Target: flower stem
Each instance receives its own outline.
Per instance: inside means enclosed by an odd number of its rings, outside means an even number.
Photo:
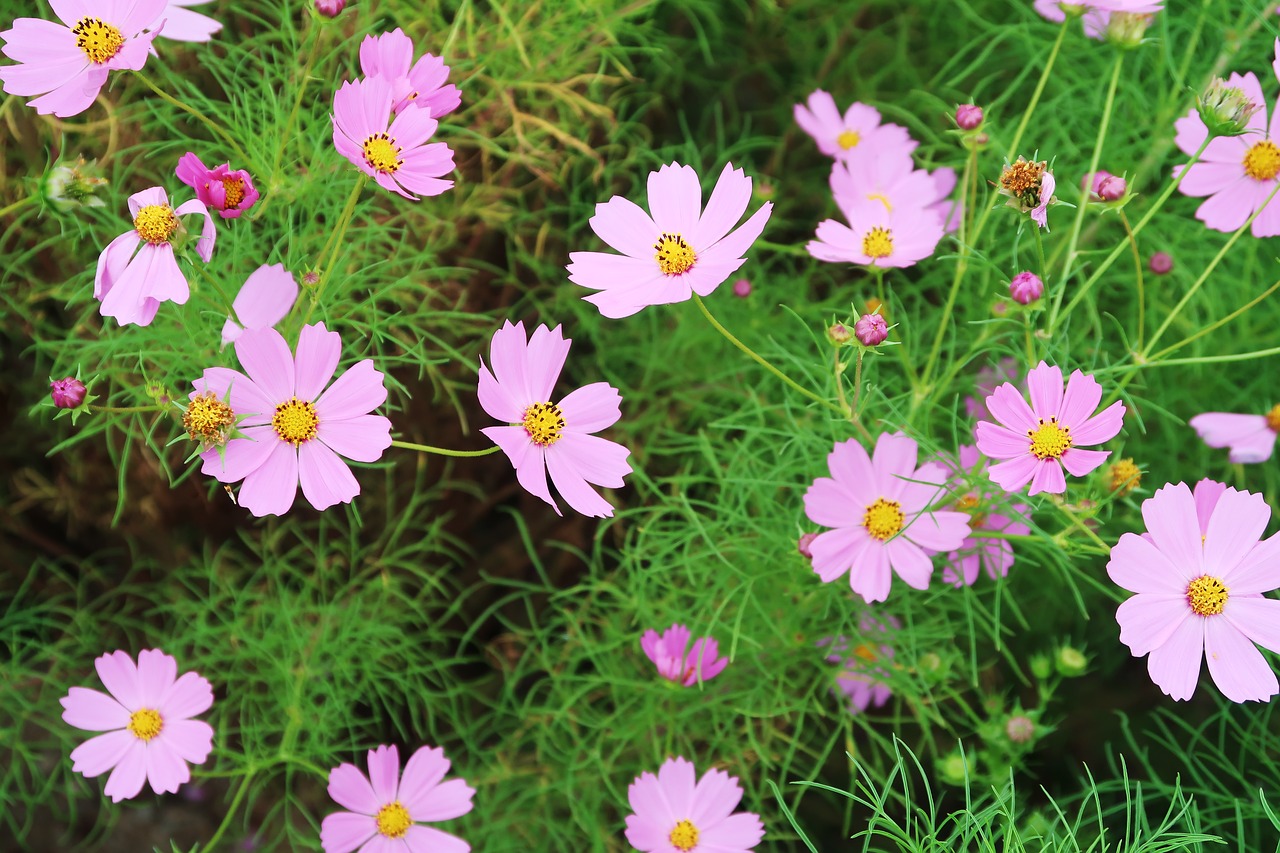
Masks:
[[[236,322],[241,322],[235,310],[233,301],[229,297],[218,281],[209,272],[203,264],[200,264],[195,267],[201,275],[217,293],[221,299],[228,312],[228,316],[236,320]]]
[[[320,300],[327,282],[331,276],[333,267],[343,239],[352,219],[356,205],[369,177],[361,171],[345,204],[336,227],[331,233],[320,254],[321,262],[321,276],[312,294],[311,299],[303,325],[306,325]]]
[[[1141,351],[1143,347],[1143,341],[1145,329],[1145,292],[1143,267],[1140,250],[1133,230],[1123,209],[1119,209],[1118,213],[1122,224],[1125,229],[1134,259],[1137,290],[1138,312],[1137,349]]]
[[[138,71],[134,71],[135,76],[162,99],[186,112],[201,122],[217,137],[232,149],[238,159],[248,166],[254,165],[252,160],[242,147],[221,127],[199,111],[155,85],[147,76]]]
[[[970,235],[973,227],[972,216],[976,204],[977,146],[971,144],[961,181],[963,209],[958,228],[959,255],[948,295],[926,363],[921,375],[921,383],[927,387],[937,361],[949,325],[961,282],[967,269],[970,250]],[[972,183],[972,196],[968,193]]]
[[[37,195],[31,195],[10,204],[0,209],[0,219],[15,211],[37,200]]]
[[[319,25],[313,20],[310,25],[311,32],[308,37],[308,43],[303,49],[307,56],[307,60],[302,72],[297,88],[297,93],[290,113],[287,118],[273,162],[271,176],[274,181],[279,168],[295,122],[298,116],[316,56],[319,52],[319,47],[316,43],[324,27]]]
[[[90,405],[88,409],[91,413],[131,413],[164,411],[168,408],[166,405],[155,404],[151,405],[128,407],[115,407]]]
[[[215,849],[216,845],[229,828],[234,817],[249,788],[256,770],[252,768],[246,772],[222,822],[206,844],[203,849],[209,851]]]
[[[1159,362],[1166,356],[1225,325],[1263,301],[1280,289],[1280,281],[1278,281],[1267,290],[1252,300],[1231,313],[1198,331],[1194,334],[1150,356],[1150,361],[1154,363]]]
[[[454,457],[477,457],[486,456],[498,452],[501,448],[496,445],[485,450],[473,451],[461,451],[402,441],[393,440],[390,446],[426,453]]]
[[[1037,86],[1017,128],[1012,143],[1009,147],[1006,159],[1011,161],[1016,155],[1022,138],[1049,78],[1067,31],[1072,19],[1068,18],[1063,23],[1046,62]]]

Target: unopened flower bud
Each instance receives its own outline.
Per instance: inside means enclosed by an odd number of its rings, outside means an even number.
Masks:
[[[1029,665],[1033,675],[1040,680],[1047,679],[1053,672],[1053,664],[1049,657],[1043,654],[1035,654],[1030,658]]]
[[[1011,297],[1020,304],[1027,305],[1041,298],[1044,291],[1044,285],[1040,277],[1030,271],[1023,271],[1014,276],[1009,285]]]
[[[320,276],[318,272],[314,271],[308,271],[303,274],[302,279],[304,286],[313,287],[319,282]]]
[[[1162,252],[1157,252],[1152,255],[1149,263],[1150,269],[1155,273],[1159,275],[1164,275],[1170,272],[1173,267],[1173,259],[1168,253]]]
[[[1114,201],[1118,200],[1124,196],[1127,190],[1127,182],[1123,177],[1112,175],[1105,178],[1100,182],[1095,190],[1096,194],[1104,201]]]
[[[50,394],[55,406],[61,409],[75,409],[83,403],[86,395],[86,387],[79,379],[72,377],[50,381]]]
[[[1009,718],[1005,725],[1005,734],[1011,742],[1019,744],[1029,743],[1033,738],[1035,730],[1034,722],[1025,715],[1018,715]]]
[[[887,324],[891,322],[888,306],[879,299],[875,297],[869,297],[864,302],[864,314],[877,314],[881,316]]]
[[[957,786],[964,785],[974,771],[974,762],[972,758],[968,757],[957,750],[942,758],[937,765],[937,772],[942,781]]]
[[[57,210],[64,212],[80,206],[89,207],[104,207],[106,202],[97,194],[109,184],[106,179],[101,177],[95,161],[87,161],[82,157],[78,157],[74,163],[56,165],[49,171],[42,184],[42,193],[47,202]]]
[[[1007,302],[1003,300],[998,300],[991,305],[991,314],[996,317],[1006,317],[1009,311],[1009,306]]]
[[[752,291],[752,287],[748,279],[743,278],[735,280],[732,286],[732,290],[735,296],[742,298],[748,297]]]
[[[315,0],[315,8],[318,13],[329,18],[335,18],[342,12],[346,4],[346,0]]]
[[[877,346],[885,341],[888,335],[888,328],[884,318],[877,314],[865,314],[856,322],[854,334],[861,344],[868,347]]]
[[[810,532],[801,535],[798,540],[797,545],[798,552],[807,559],[812,559],[813,555],[810,549],[811,544],[818,535],[817,533]]]
[[[1055,662],[1058,673],[1067,677],[1081,676],[1085,672],[1088,666],[1088,659],[1083,652],[1070,646],[1064,646],[1058,650]]]
[[[1110,466],[1108,470],[1109,480],[1108,489],[1119,497],[1123,497],[1131,492],[1140,485],[1141,471],[1131,458],[1125,458],[1117,461]]]
[[[847,345],[852,339],[852,334],[844,323],[835,323],[827,329],[826,335],[830,343],[838,347]]]
[[[1106,39],[1114,45],[1123,49],[1135,49],[1140,46],[1154,16],[1148,13],[1124,12],[1112,12],[1106,30]]]
[[[973,130],[977,128],[982,124],[984,116],[983,111],[980,107],[972,104],[963,104],[956,107],[955,120],[958,127],[964,130]]]
[[[1228,86],[1221,78],[1215,78],[1204,92],[1197,99],[1196,108],[1211,137],[1224,136],[1239,136],[1247,131],[1250,118],[1261,109],[1262,105],[1253,103],[1241,88]]]

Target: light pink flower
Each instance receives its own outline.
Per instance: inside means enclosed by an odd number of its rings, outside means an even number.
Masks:
[[[1063,467],[1074,476],[1083,476],[1099,467],[1109,455],[1109,451],[1085,450],[1083,446],[1100,444],[1113,438],[1121,430],[1125,407],[1119,400],[1097,415],[1093,414],[1101,398],[1102,388],[1092,377],[1076,370],[1071,375],[1064,394],[1061,370],[1042,361],[1027,376],[1031,406],[1011,383],[1001,384],[986,401],[986,406],[998,423],[983,421],[977,424],[975,433],[978,450],[989,458],[1005,460],[990,467],[989,477],[1008,492],[1016,491],[1031,482],[1030,496],[1041,492],[1062,493],[1066,488]]]
[[[1230,701],[1265,701],[1280,691],[1276,676],[1254,643],[1280,653],[1280,602],[1261,595],[1280,586],[1280,536],[1261,539],[1272,513],[1263,497],[1204,480],[1193,491],[1184,484],[1166,485],[1141,505],[1148,534],[1125,533],[1112,550],[1107,572],[1115,583],[1137,594],[1122,603],[1117,611],[1121,640],[1135,656],[1149,655],[1148,667],[1152,680],[1175,701],[1191,698],[1205,658],[1214,683]]]
[[[607,202],[598,204],[589,224],[596,235],[623,255],[595,252],[570,253],[569,277],[574,283],[600,292],[583,298],[611,319],[629,316],[647,306],[674,303],[710,294],[746,261],[743,255],[760,235],[772,211],[772,202],[766,202],[741,226],[734,228],[751,201],[752,179],[728,163],[721,172],[704,211],[699,177],[692,167],[671,163],[649,174],[647,186],[649,213],[622,196],[614,196]]]
[[[366,36],[359,50],[362,72],[368,77],[383,77],[390,84],[393,94],[393,109],[398,114],[411,105],[429,108],[431,117],[438,118],[456,109],[460,103],[460,92],[454,84],[445,85],[451,68],[443,64],[443,59],[427,52],[414,64],[412,40],[398,27],[391,32]]]
[[[908,267],[931,255],[944,234],[943,224],[937,210],[917,205],[890,207],[877,202],[848,207],[849,226],[832,219],[822,221],[817,227],[814,239],[806,245],[807,252],[820,260],[831,262],[846,262],[884,268]]]
[[[101,301],[100,311],[103,317],[113,317],[122,325],[132,324],[147,325],[153,321],[161,302],[169,301],[184,305],[189,296],[189,287],[175,259],[172,240],[184,228],[178,217],[189,214],[198,214],[204,217],[201,234],[195,243],[197,255],[206,263],[210,260],[216,238],[216,228],[206,206],[196,198],[172,208],[164,188],[154,187],[129,196],[128,204],[135,226],[109,243],[100,254],[96,267],[94,296]]]
[[[891,689],[885,681],[890,675],[885,663],[894,657],[894,650],[885,640],[890,631],[900,629],[900,623],[895,617],[886,614],[878,618],[864,613],[859,620],[860,643],[854,646],[843,636],[824,639],[818,643],[819,647],[831,645],[831,652],[825,660],[841,666],[833,693],[837,691],[847,697],[853,714],[865,712],[871,706],[882,707],[891,695]]]
[[[566,502],[576,511],[592,517],[611,517],[614,509],[590,485],[617,488],[623,487],[623,477],[632,470],[626,460],[631,451],[617,443],[591,435],[614,424],[620,417],[620,393],[605,382],[594,383],[575,390],[555,404],[550,399],[572,341],[564,338],[558,325],[554,330],[540,325],[527,341],[523,322],[512,325],[508,320],[493,336],[490,353],[492,370],[481,361],[478,390],[481,406],[489,415],[510,424],[480,430],[503,450],[515,468],[520,485],[561,513],[548,488],[547,473]]]
[[[927,589],[934,568],[929,553],[957,549],[970,532],[967,514],[954,511],[927,511],[927,507],[944,496],[947,477],[944,467],[933,462],[916,467],[918,448],[914,440],[902,434],[880,434],[872,458],[855,439],[836,444],[828,459],[832,478],[818,477],[803,497],[809,520],[832,529],[821,534],[810,544],[813,568],[823,582],[830,582],[849,571],[851,588],[870,603],[887,599],[894,571],[914,589]]]
[[[885,149],[902,151],[909,155],[918,144],[911,139],[906,129],[896,124],[882,124],[879,112],[872,107],[854,101],[842,116],[832,96],[823,90],[816,90],[807,98],[807,107],[798,103],[794,108],[794,118],[802,129],[814,139],[823,154],[839,159],[857,158]]]
[[[1229,460],[1233,463],[1257,463],[1267,461],[1273,454],[1277,435],[1280,430],[1280,405],[1276,405],[1264,415],[1255,415],[1213,412],[1200,414],[1190,419],[1189,424],[1209,446],[1215,448],[1230,447]]]
[[[304,497],[318,510],[350,501],[361,492],[358,482],[340,456],[360,462],[375,462],[390,445],[390,420],[369,413],[387,399],[382,375],[368,358],[356,363],[330,385],[341,355],[341,337],[321,323],[302,327],[295,357],[281,335],[272,328],[246,329],[235,342],[236,355],[248,375],[223,367],[206,368],[189,398],[212,392],[220,400],[228,398],[243,438],[232,439],[222,448],[211,448],[202,453],[202,472],[226,484],[244,479],[237,502],[256,516],[285,514],[292,506],[300,483]]]
[[[54,0],[52,7],[62,24],[35,18],[17,18],[10,29],[0,34],[4,55],[20,64],[0,67],[0,82],[7,93],[20,96],[41,95],[27,103],[41,113],[64,117],[74,116],[89,108],[98,96],[111,70],[139,70],[144,66],[167,0]]]
[[[732,813],[741,800],[743,792],[736,778],[719,769],[710,769],[697,781],[694,765],[682,757],[666,759],[656,775],[644,771],[628,788],[628,800],[633,813],[626,818],[626,839],[633,848],[644,853],[746,853],[763,839],[764,829],[759,816],[753,813]]]
[[[727,658],[719,658],[717,641],[711,637],[703,637],[696,640],[690,650],[691,632],[685,625],[674,624],[660,636],[654,629],[647,630],[641,638],[641,645],[647,657],[654,663],[662,677],[687,687],[709,680],[722,672],[729,662]]]
[[[949,198],[956,184],[955,171],[949,168],[941,168],[931,173],[916,169],[908,150],[885,146],[876,151],[854,159],[834,162],[829,182],[834,199],[848,221],[853,222],[863,216],[863,208],[881,206],[890,214],[897,208],[924,208],[936,214],[948,233],[959,226],[960,206]]]
[[[326,815],[321,824],[321,844],[325,853],[349,853],[358,849],[363,853],[468,853],[471,845],[455,836],[421,824],[457,818],[470,812],[475,791],[461,779],[442,781],[451,767],[442,749],[422,746],[412,754],[401,775],[397,747],[380,746],[368,752],[368,777],[353,764],[343,763],[329,772],[328,793],[335,802],[346,810]]]
[[[425,144],[439,126],[428,109],[409,105],[391,119],[394,96],[391,84],[381,76],[352,82],[345,82],[334,97],[333,142],[338,151],[382,187],[412,200],[418,200],[412,193],[424,196],[438,195],[453,187],[454,181],[440,178],[454,169],[453,152],[446,143]]]
[[[951,489],[960,495],[953,507],[969,514],[970,530],[1013,535],[1029,535],[1030,527],[1018,519],[1028,517],[1030,508],[1018,502],[1004,503],[1005,494],[983,489],[972,489],[961,492],[966,480],[983,479],[989,463],[973,445],[960,445],[958,454],[959,467],[951,470],[956,479]],[[962,542],[959,549],[948,554],[942,574],[943,581],[957,586],[972,585],[983,568],[992,580],[1006,576],[1015,559],[1012,543],[1006,539],[969,537]]]
[[[222,341],[223,347],[237,340],[245,329],[260,329],[272,327],[286,316],[297,298],[298,286],[292,274],[285,270],[282,264],[262,265],[247,278],[233,302],[235,317],[228,317],[222,331]]]
[[[160,37],[177,41],[202,42],[209,42],[213,35],[221,30],[223,25],[219,22],[205,15],[192,11],[186,7],[205,5],[212,0],[168,0],[166,8],[160,17],[164,20],[163,29],[159,32]]]
[[[222,219],[237,218],[257,201],[260,196],[247,170],[231,170],[227,162],[210,170],[194,153],[189,152],[180,159],[175,171],[176,176],[185,184],[195,190],[198,199],[210,208],[217,210]]]
[[[98,674],[110,695],[92,689],[71,687],[67,696],[61,699],[63,721],[77,728],[104,733],[89,739],[70,753],[74,770],[92,779],[112,769],[103,792],[115,802],[137,796],[147,781],[156,794],[173,793],[191,779],[188,764],[203,764],[212,748],[213,730],[206,722],[190,719],[210,708],[214,699],[210,683],[193,671],[178,677],[176,659],[158,650],[142,650],[136,663],[124,650],[106,654],[94,661]]]

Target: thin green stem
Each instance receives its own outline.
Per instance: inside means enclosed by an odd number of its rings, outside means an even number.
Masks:
[[[230,317],[243,325],[235,310],[233,301],[219,283],[206,268],[204,264],[196,264],[196,268],[204,280],[207,281],[220,297]]]
[[[390,446],[431,454],[454,457],[477,457],[486,456],[498,452],[501,448],[496,445],[487,449],[476,451],[462,451],[402,441],[393,440]]]
[[[29,204],[38,200],[38,196],[32,195],[19,200],[8,205],[0,209],[0,219],[15,211]]]
[[[327,283],[331,276],[342,241],[353,217],[354,211],[369,176],[361,172],[345,204],[335,228],[331,233],[320,255],[321,261],[321,271],[320,278],[313,292],[303,325],[309,321],[316,306],[319,303]]]
[[[966,195],[963,201],[965,208],[962,212],[958,233],[959,253],[951,285],[925,366],[921,374],[921,382],[927,386],[934,370],[949,326],[961,283],[967,268],[967,262],[970,251],[969,229],[971,226],[970,213],[976,202],[976,183],[972,183],[973,193],[972,198]],[[965,165],[961,185],[967,190],[970,186],[972,176],[976,176],[977,146],[971,146]]]
[[[1201,329],[1194,334],[1152,355],[1149,361],[1158,362],[1165,356],[1215,331],[1222,326],[1225,325],[1263,301],[1280,289],[1280,281],[1276,281],[1270,288],[1254,299],[1224,317]]]
[[[139,71],[134,71],[135,76],[162,99],[192,116],[205,125],[208,129],[234,152],[239,161],[244,163],[248,166],[256,165],[242,147],[223,128],[199,111],[155,85],[148,77]]]
[[[1064,40],[1068,28],[1072,22],[1073,18],[1067,18],[1063,23],[1044,66],[1041,76],[1025,111],[1016,130],[1012,143],[1009,147],[1006,159],[1011,160],[1015,157],[1028,124],[1048,81]]]
[[[88,411],[95,413],[99,412],[106,413],[131,413],[163,411],[167,409],[168,405],[162,405],[156,404],[152,405],[129,407],[115,407],[90,405]]]
[[[1119,209],[1118,214],[1126,233],[1131,248],[1135,266],[1135,274],[1137,289],[1138,311],[1137,349],[1142,350],[1145,331],[1145,294],[1143,265],[1140,250],[1133,230],[1123,209]]]
[[[311,31],[308,35],[308,44],[302,49],[307,56],[307,60],[297,87],[297,91],[292,108],[287,118],[273,162],[271,175],[274,180],[283,158],[284,152],[290,140],[290,135],[300,110],[304,95],[316,57],[319,52],[319,46],[315,43],[325,28],[313,20],[310,24]]]
[[[206,851],[212,851],[230,827],[234,817],[249,788],[256,770],[251,768],[245,774],[228,808],[227,813],[215,832],[203,848]]]

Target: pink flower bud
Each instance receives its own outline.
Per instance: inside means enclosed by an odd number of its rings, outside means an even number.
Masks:
[[[887,325],[883,317],[877,314],[865,314],[859,318],[855,325],[854,333],[859,342],[864,346],[873,347],[878,345],[886,340],[888,331]]]
[[[57,408],[72,409],[79,407],[84,401],[86,393],[86,386],[79,380],[73,377],[69,377],[59,380],[53,380],[50,384],[52,400]]]
[[[847,327],[842,323],[835,323],[827,329],[826,335],[830,343],[837,347],[847,345],[853,337]]]
[[[1024,271],[1014,276],[1010,283],[1010,295],[1016,301],[1024,305],[1029,304],[1037,300],[1043,295],[1044,287],[1042,280],[1032,272]]]
[[[982,124],[984,116],[983,111],[980,107],[972,104],[957,105],[955,116],[955,120],[959,128],[966,130],[973,130],[977,128]]]
[[[752,288],[750,283],[746,278],[741,278],[734,281],[732,288],[734,295],[742,298],[746,298],[751,294]]]
[[[1019,715],[1009,718],[1006,723],[1005,732],[1010,741],[1021,744],[1030,742],[1034,736],[1035,728],[1034,722],[1028,717]]]
[[[346,0],[315,0],[315,8],[318,13],[329,18],[335,18],[342,12],[346,4]]]
[[[1152,255],[1149,263],[1151,271],[1160,275],[1164,275],[1170,272],[1173,267],[1173,259],[1168,253],[1162,252],[1157,252]]]
[[[1095,190],[1096,194],[1104,201],[1115,201],[1121,199],[1125,194],[1127,190],[1127,183],[1125,179],[1121,177],[1112,175],[1103,179],[1097,186]]]
[[[813,541],[819,534],[810,532],[801,535],[797,543],[797,549],[799,553],[807,559],[812,559],[812,553],[809,547]]]

